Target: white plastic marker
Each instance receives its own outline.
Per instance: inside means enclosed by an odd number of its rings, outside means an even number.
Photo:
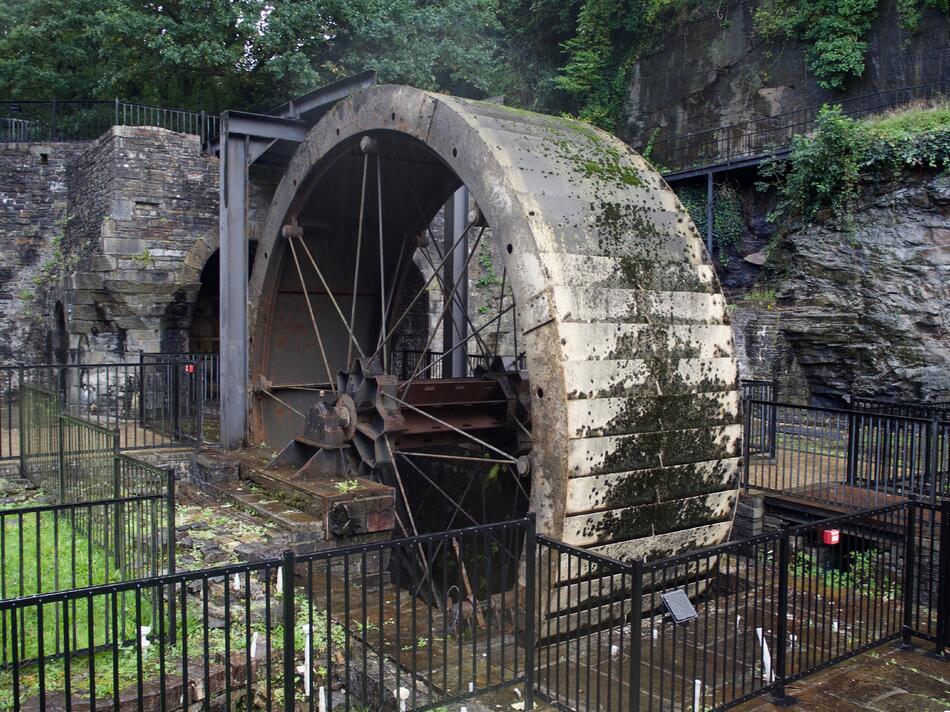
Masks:
[[[702,708],[700,705],[702,686],[702,679],[694,679],[694,691],[693,708],[694,712],[702,712]]]
[[[240,590],[241,586],[240,577],[239,573],[234,573],[233,577],[232,586],[233,590]]]
[[[474,682],[469,682],[468,685],[468,691],[470,692],[474,692]]]
[[[278,568],[277,572],[276,589],[277,593],[282,593],[283,582],[282,579],[282,567]]]
[[[318,712],[327,712],[327,705],[326,690],[325,686],[320,686],[318,696]]]
[[[400,712],[406,712],[407,708],[407,701],[410,695],[410,690],[404,687],[400,687],[398,692],[400,701],[399,704],[400,708]]]
[[[255,631],[252,636],[251,642],[250,653],[250,659],[256,659],[257,655],[257,649],[259,638],[259,632]]]
[[[140,626],[139,630],[140,634],[141,644],[141,648],[143,652],[150,646],[150,642],[147,637],[151,630],[151,626]]]
[[[305,695],[310,696],[311,692],[311,632],[309,623],[301,626],[305,639],[305,644],[304,648],[305,656],[304,685]]]
[[[756,630],[756,634],[762,650],[761,656],[763,671],[763,679],[769,683],[774,682],[774,674],[772,670],[772,665],[771,656],[769,651],[767,642],[764,636],[763,629],[759,626]]]
[[[838,621],[834,620],[832,622],[832,632],[837,633],[838,631]]]
[[[620,647],[616,644],[612,644],[610,650],[610,654],[611,658],[615,658],[619,655],[620,651]]]

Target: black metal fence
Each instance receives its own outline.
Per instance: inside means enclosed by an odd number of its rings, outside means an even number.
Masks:
[[[891,506],[858,512],[652,562],[620,562],[540,536],[536,570],[539,591],[535,680],[539,695],[569,710],[722,710],[766,693],[782,699],[789,683],[887,641],[916,636],[934,642],[935,653],[942,654],[947,643],[950,506],[905,502]],[[823,543],[829,533],[837,537],[837,544]]]
[[[822,106],[814,106],[778,115],[667,138],[660,131],[649,158],[663,170],[671,172],[697,166],[731,162],[769,154],[789,147],[794,137],[807,134],[815,129],[817,116]],[[868,116],[912,102],[942,98],[950,91],[950,81],[889,90],[833,102],[841,107],[844,114],[853,118]],[[651,135],[655,128],[645,133]]]
[[[342,709],[425,709],[473,696],[504,685],[522,684],[527,710],[531,708],[534,601],[533,563],[520,572],[522,550],[530,563],[535,549],[534,519],[526,519],[296,556],[289,550],[280,558],[0,601],[0,616],[8,630],[0,676],[0,695],[12,709],[49,709],[70,705],[92,709],[130,704],[174,710],[193,706],[255,709],[330,709],[336,691],[345,690]]]
[[[883,414],[930,419],[935,418],[946,421],[950,419],[950,402],[921,402],[893,401],[856,396],[852,396],[850,404],[853,409]]]
[[[0,367],[0,460],[18,459],[30,445],[22,439],[28,435],[21,426],[23,419],[23,396],[29,387],[44,389],[55,396],[57,412],[98,425],[116,434],[119,450],[192,446],[203,442],[204,416],[216,407],[217,381],[218,373],[216,361],[159,360],[145,357],[141,362],[128,363],[10,366]],[[34,433],[29,437],[52,437],[53,426]]]
[[[46,142],[95,140],[113,126],[146,126],[163,128],[182,133],[198,135],[203,143],[219,133],[219,118],[215,115],[113,100],[48,100],[0,101],[0,142]]]
[[[923,418],[868,411],[814,407],[746,398],[744,402],[743,483],[747,487],[851,507],[864,508],[886,504],[902,497],[914,496],[934,503],[950,496],[950,423],[937,417]]]

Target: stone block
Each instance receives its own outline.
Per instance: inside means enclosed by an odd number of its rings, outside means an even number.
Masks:
[[[103,250],[106,255],[141,255],[145,250],[147,246],[146,242],[140,239],[136,239],[112,237],[103,237]],[[103,235],[106,235],[104,227]]]
[[[239,480],[240,472],[240,460],[231,458],[222,453],[214,450],[204,450],[199,452],[195,456],[193,473],[196,480],[201,483],[210,484],[225,482],[235,482]]]

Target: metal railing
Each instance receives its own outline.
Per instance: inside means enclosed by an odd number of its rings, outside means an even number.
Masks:
[[[929,419],[937,416],[941,420],[950,420],[950,402],[934,402],[930,403],[915,401],[893,401],[856,396],[851,396],[850,404],[853,409],[885,414]]]
[[[660,134],[650,153],[650,160],[665,172],[672,172],[694,167],[726,163],[768,155],[788,148],[795,136],[804,135],[814,130],[818,114],[823,104],[777,115],[667,138]],[[844,115],[854,118],[864,117],[915,101],[931,100],[946,96],[950,88],[950,81],[889,90],[828,103],[840,106]],[[644,134],[650,135],[657,129],[651,129]]]
[[[172,131],[199,136],[202,144],[219,133],[219,116],[210,114],[114,100],[28,100],[0,101],[0,142],[37,142],[82,141],[97,139],[113,126],[143,126],[164,128]]]
[[[787,684],[884,642],[899,639],[909,644],[913,636],[932,641],[939,656],[947,645],[950,506],[907,502],[832,518],[653,562],[620,562],[540,536],[536,563],[538,630],[535,679],[539,696],[569,710],[633,711],[672,710],[721,710],[765,694],[784,699]],[[824,532],[835,532],[839,544],[823,544]]]
[[[231,709],[240,704],[259,709],[330,709],[332,690],[345,689],[344,709],[425,709],[468,698],[502,686],[522,684],[527,709],[531,709],[534,602],[533,564],[523,580],[519,574],[520,552],[535,552],[534,519],[523,519],[296,556],[288,550],[279,558],[0,601],[0,621],[5,621],[4,666],[0,668],[0,684],[14,709],[33,707],[44,711],[64,698],[90,709],[119,706],[121,699],[160,700],[164,709],[189,709],[193,705]]]
[[[101,426],[117,434],[119,451],[196,446],[203,442],[205,412],[216,412],[217,377],[217,367],[208,375],[204,361],[195,361],[146,359],[136,363],[0,366],[0,461],[20,458],[25,447],[39,447],[24,442],[22,399],[28,387],[40,388],[54,395],[58,412]],[[52,421],[44,428],[35,427],[28,435],[33,438],[52,438],[56,424]]]
[[[743,483],[747,487],[847,507],[868,508],[912,496],[933,502],[950,497],[950,422],[940,420],[935,416],[927,419],[865,411],[813,407],[746,398],[744,402]]]
[[[201,408],[205,418],[218,416],[220,412],[220,355],[215,353],[145,352],[141,352],[140,357],[140,363],[146,364],[167,363],[178,363],[191,364],[194,368],[184,370],[188,373],[192,374],[197,397],[197,405]]]

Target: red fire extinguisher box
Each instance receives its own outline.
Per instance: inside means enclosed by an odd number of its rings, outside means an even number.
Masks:
[[[826,545],[835,545],[839,543],[840,537],[840,530],[834,529],[828,529],[826,530],[822,530],[822,543]]]

